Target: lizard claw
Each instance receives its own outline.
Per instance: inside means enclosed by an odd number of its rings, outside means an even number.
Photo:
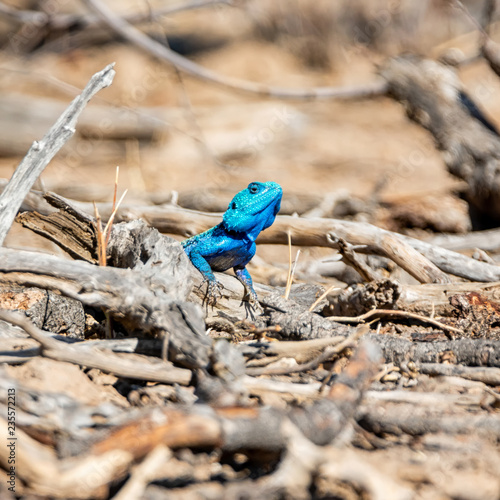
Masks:
[[[215,279],[211,280],[210,279],[206,279],[203,281],[207,283],[207,288],[205,296],[205,299],[209,305],[215,305],[218,299],[223,297],[222,289],[223,291],[223,285]]]
[[[258,299],[257,295],[253,289],[249,290],[247,290],[248,302],[253,308],[261,314],[262,314],[264,310],[263,309],[258,300]]]

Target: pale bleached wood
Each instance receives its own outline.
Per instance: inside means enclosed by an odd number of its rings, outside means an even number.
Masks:
[[[89,101],[98,91],[111,85],[115,74],[113,63],[94,75],[79,96],[75,98],[53,126],[40,141],[35,141],[26,155],[15,171],[12,177],[0,196],[0,245],[2,245],[18,211],[25,197],[29,192],[34,183],[53,157],[74,134],[77,119]]]
[[[449,281],[444,272],[474,281],[500,281],[500,267],[475,260],[466,256],[422,241],[385,230],[367,223],[321,218],[305,218],[286,216],[278,216],[270,228],[262,232],[257,241],[262,244],[287,244],[289,230],[292,237],[292,244],[299,246],[315,246],[337,248],[330,235],[342,238],[350,244],[363,246],[356,251],[362,253],[383,255],[392,259],[408,272],[423,282],[441,282],[445,283]],[[142,207],[129,205],[121,207],[116,216],[117,220],[130,221],[140,217],[163,233],[176,234],[187,237],[200,233],[221,222],[222,214],[205,213],[181,208],[173,205],[151,206]],[[101,204],[99,209],[104,218],[110,215],[111,204]],[[90,203],[74,202],[75,206],[84,211],[90,211]]]
[[[169,332],[169,346],[172,359],[189,367],[201,367],[208,365],[209,351],[212,342],[205,334],[201,311],[198,306],[179,299],[176,291],[181,288],[176,277],[167,275],[155,276],[154,267],[148,270],[145,266],[141,271],[96,266],[80,261],[69,261],[45,254],[0,248],[0,282],[18,284],[58,290],[63,294],[76,299],[90,306],[103,308],[127,327],[155,335]]]
[[[444,272],[473,281],[485,282],[500,281],[500,267],[485,262],[481,262],[453,251],[413,238],[388,231],[367,223],[323,218],[306,218],[286,216],[278,216],[272,226],[260,234],[257,243],[264,244],[288,244],[288,231],[290,231],[293,244],[299,246],[313,246],[337,248],[337,244],[332,240],[332,236],[341,238],[353,245],[360,245],[356,250],[359,253],[384,255],[391,258],[409,273],[419,277],[421,282],[449,282]],[[206,213],[186,209],[170,204],[154,206],[122,205],[115,216],[115,222],[136,220],[140,218],[163,233],[174,234],[188,237],[200,233],[221,222],[222,214]],[[31,192],[25,203],[26,208],[30,210],[38,209],[48,213],[53,211],[36,192]],[[89,203],[70,200],[72,205],[78,209],[89,214],[93,214],[93,206]],[[112,207],[110,203],[98,204],[99,211],[104,220],[110,216]]]

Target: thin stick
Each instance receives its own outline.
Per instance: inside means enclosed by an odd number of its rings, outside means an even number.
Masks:
[[[80,95],[74,99],[43,138],[39,141],[35,141],[26,155],[16,169],[12,177],[0,196],[0,246],[2,245],[6,236],[23,201],[34,183],[53,157],[72,136],[75,132],[75,127],[79,116],[91,98],[100,90],[111,85],[115,72],[113,68],[114,64],[110,64],[92,77]]]
[[[283,375],[302,372],[316,369],[321,363],[328,361],[348,347],[350,347],[354,345],[360,337],[367,333],[369,329],[368,325],[363,325],[357,328],[351,335],[335,345],[326,347],[321,354],[310,361],[290,367],[278,367],[272,366],[261,368],[250,368],[246,370],[246,374],[254,376],[265,375]]]
[[[288,238],[289,262],[287,280],[285,292],[285,299],[288,299],[290,293],[292,281],[292,254],[291,237],[291,233],[289,230],[287,234]]]
[[[327,318],[331,320],[342,323],[363,323],[365,320],[374,316],[393,316],[418,320],[435,326],[443,330],[461,335],[463,335],[463,331],[457,328],[450,326],[428,317],[406,311],[379,309],[374,309],[362,315],[354,317],[338,316],[332,316]],[[454,337],[448,334],[449,338],[454,339]]]
[[[103,236],[102,226],[101,219],[96,203],[94,201],[94,209],[97,231],[97,235],[98,257],[98,261],[100,266],[106,266],[106,262],[105,253],[103,254],[103,249],[105,246],[105,242]]]
[[[118,185],[119,173],[119,166],[116,167],[115,181],[113,198],[112,213],[116,213],[116,202]],[[110,238],[111,231],[108,232],[108,230],[109,220],[108,223],[105,228],[104,232],[106,236],[106,248],[109,241],[109,236]],[[111,221],[111,216],[110,219]]]
[[[126,189],[120,198],[120,199],[113,210],[104,230],[104,234],[106,237],[105,244],[106,242],[106,248],[110,237],[112,224],[119,207],[122,202],[128,191],[128,189]]]
[[[325,291],[310,307],[308,312],[312,312],[315,308],[328,294],[334,290],[340,290],[340,288],[335,285],[333,285]]]

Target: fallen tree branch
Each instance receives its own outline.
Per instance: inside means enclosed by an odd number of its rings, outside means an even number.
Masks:
[[[471,380],[482,382],[489,385],[500,386],[500,368],[488,367],[489,368],[481,367],[469,367],[451,364],[431,363],[419,363],[417,366],[418,371],[424,374],[436,376],[456,376]]]
[[[2,248],[0,252],[0,282],[21,284],[56,290],[89,306],[101,307],[110,312],[114,318],[132,330],[136,329],[154,335],[160,335],[168,332],[170,336],[169,348],[172,359],[189,367],[201,367],[207,365],[211,341],[205,334],[202,313],[199,307],[195,304],[184,302],[184,289],[185,284],[178,284],[177,277],[186,275],[178,274],[182,267],[175,259],[177,270],[167,273],[155,273],[157,267],[149,268],[143,266],[143,272],[107,267],[100,267],[79,261],[68,261],[44,254],[6,249]],[[181,247],[176,255],[184,256]],[[132,259],[134,252],[133,247],[128,258]],[[163,263],[168,265],[165,252]],[[125,260],[128,255],[121,255]]]
[[[355,410],[371,378],[378,369],[380,361],[380,351],[372,342],[364,342],[359,345],[350,363],[340,375],[326,397],[303,408],[292,408],[286,412],[271,408],[251,408],[231,407],[214,409],[204,405],[196,405],[191,408],[175,407],[160,409],[165,418],[158,418],[158,409],[153,410],[138,420],[134,420],[110,432],[92,446],[90,453],[99,455],[113,449],[124,449],[132,453],[136,459],[144,456],[157,446],[159,442],[170,448],[191,447],[218,447],[229,452],[249,449],[278,453],[286,446],[287,441],[283,426],[291,419],[310,440],[317,444],[326,444],[339,434]]]
[[[357,328],[353,333],[336,344],[331,346],[326,346],[323,352],[308,362],[299,364],[295,366],[285,367],[272,366],[261,368],[247,368],[246,373],[253,376],[268,375],[285,375],[287,374],[303,372],[316,369],[320,364],[330,360],[336,355],[340,353],[346,348],[355,346],[360,337],[366,334],[369,328],[365,325],[364,326]]]
[[[428,407],[421,407],[410,404],[400,404],[390,407],[378,405],[360,407],[356,417],[358,423],[364,428],[377,434],[386,433],[398,435],[404,433],[415,436],[431,433],[445,433],[453,435],[462,434],[478,434],[494,440],[500,439],[500,420],[496,414],[486,415],[480,414],[472,415],[468,414],[444,415],[440,412],[429,413]]]
[[[454,70],[436,61],[422,59],[414,55],[407,55],[388,59],[380,70],[381,75],[389,85],[389,96],[404,105],[408,117],[431,133],[439,150],[443,152],[443,157],[449,172],[467,183],[468,187],[466,197],[471,206],[479,215],[489,217],[496,221],[500,220],[500,191],[499,172],[500,138],[494,125],[467,94],[465,88]]]
[[[107,87],[112,83],[115,72],[113,68],[114,64],[110,64],[92,77],[80,96],[76,97],[70,105],[44,137],[39,141],[35,141],[27,154],[17,168],[8,184],[0,195],[0,245],[2,245],[18,211],[25,197],[29,192],[33,184],[54,156],[73,135],[78,117],[92,97],[100,90]]]
[[[111,450],[98,456],[75,457],[59,459],[53,449],[35,440],[22,430],[16,427],[16,473],[23,482],[39,495],[60,499],[74,498],[78,499],[99,498],[103,496],[103,492],[107,491],[109,483],[123,476],[125,472],[132,463],[133,456],[129,451],[121,449]],[[4,446],[0,448],[0,463],[5,471],[10,470],[9,457],[9,448]],[[4,418],[0,418],[0,431],[7,436],[10,426]],[[88,481],[91,476],[93,481]]]
[[[356,246],[359,253],[383,255],[393,259],[411,274],[415,274],[427,282],[449,282],[448,278],[438,270],[473,281],[487,282],[500,281],[500,267],[473,259],[464,255],[412,238],[387,231],[367,223],[331,219],[313,218],[309,219],[287,216],[278,216],[272,226],[261,233],[256,243],[263,244],[288,244],[288,232],[291,232],[293,246],[313,246],[337,248],[330,235],[342,238],[349,243]],[[115,221],[130,221],[141,218],[163,233],[180,235],[187,237],[200,233],[219,223],[223,214],[209,214],[185,209],[172,205],[150,206],[137,206],[125,205],[120,208],[115,217]],[[89,203],[70,200],[71,205],[88,214],[93,213],[93,206]],[[104,220],[111,215],[111,204],[98,204],[99,211]],[[41,209],[47,205],[32,191],[30,204]],[[419,254],[417,261],[425,267],[418,269],[416,263],[405,261],[405,255],[410,259]]]
[[[174,367],[170,364],[156,359],[147,361],[142,357],[119,357],[111,353],[106,354],[94,348],[79,348],[56,340],[46,335],[24,316],[11,312],[0,310],[0,319],[22,328],[42,346],[42,355],[55,360],[69,362],[84,367],[97,368],[106,373],[112,373],[118,376],[142,380],[153,381],[170,384],[177,383],[183,385],[188,385],[192,377],[192,371]]]

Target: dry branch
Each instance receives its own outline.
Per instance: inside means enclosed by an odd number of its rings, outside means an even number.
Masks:
[[[170,364],[155,360],[121,358],[115,355],[94,349],[84,349],[58,341],[46,335],[26,318],[14,313],[0,310],[0,319],[11,323],[22,328],[41,345],[43,355],[55,360],[64,361],[91,368],[97,368],[106,373],[112,373],[121,377],[160,382],[170,384],[177,383],[183,385],[188,385],[192,377],[191,371],[174,367]]]
[[[486,283],[453,283],[444,285],[440,284],[408,285],[402,284],[392,280],[382,280],[373,282],[351,286],[346,288],[336,295],[330,306],[330,315],[335,316],[358,316],[374,309],[391,309],[410,312],[433,317],[450,317],[457,310],[449,301],[455,295],[465,294],[473,292],[479,294],[487,300],[495,303],[500,301],[500,282]]]
[[[496,414],[487,415],[480,414],[472,415],[466,414],[444,415],[440,412],[429,412],[428,407],[420,407],[413,405],[405,405],[399,404],[390,408],[378,406],[361,407],[356,417],[359,423],[366,429],[377,434],[383,433],[396,434],[404,433],[415,436],[431,433],[446,433],[454,435],[461,434],[479,434],[494,440],[500,439],[500,420]]]
[[[447,283],[449,280],[444,272],[473,281],[487,282],[500,281],[500,267],[476,260],[466,256],[426,242],[381,229],[371,224],[333,219],[312,218],[310,219],[287,216],[278,216],[274,224],[260,235],[257,242],[264,244],[287,244],[288,232],[291,231],[292,245],[337,248],[330,236],[339,237],[351,244],[360,247],[356,250],[360,253],[383,255],[392,259],[408,272],[424,283],[439,282]],[[221,222],[221,215],[197,212],[171,205],[153,206],[135,206],[125,205],[118,210],[115,221],[130,221],[141,218],[163,233],[191,236],[202,232]],[[94,212],[91,204],[70,200],[71,205],[89,214]],[[29,205],[47,210],[46,204],[32,191]],[[98,204],[100,214],[105,219],[111,215],[111,204]]]
[[[444,280],[443,275],[434,271],[434,265],[445,272],[474,281],[500,281],[500,268],[430,244],[416,239],[396,234],[376,227],[370,224],[332,219],[307,219],[285,216],[278,216],[274,224],[259,236],[258,243],[273,244],[286,244],[288,230],[292,231],[292,244],[300,246],[336,247],[334,243],[327,238],[330,234],[342,238],[352,245],[366,246],[357,250],[360,253],[377,254],[389,257],[411,274],[416,275],[424,282],[428,282]],[[178,208],[163,206],[135,210],[130,207],[134,217],[141,216],[162,232],[187,235],[196,234],[211,227],[220,221],[220,216],[199,213]],[[430,267],[417,270],[417,264],[404,260],[414,256],[415,252],[407,251],[408,245],[434,264]],[[426,274],[426,281],[422,273]],[[421,263],[421,257],[417,261]],[[130,212],[126,215],[131,216]]]
[[[153,335],[170,332],[170,352],[172,359],[187,366],[196,367],[207,366],[210,340],[205,335],[201,312],[196,305],[179,300],[179,295],[186,285],[178,282],[177,277],[182,276],[182,267],[176,262],[170,263],[177,269],[170,274],[164,273],[157,275],[150,268],[149,273],[108,267],[97,267],[84,262],[62,260],[52,256],[37,253],[0,249],[0,282],[21,284],[56,290],[89,306],[101,307],[110,312],[113,317],[132,330],[136,329]],[[184,256],[181,248],[176,256]],[[133,248],[128,257],[133,259]]]
[[[469,380],[473,380],[496,386],[500,386],[500,368],[489,368],[467,367],[455,365],[436,363],[421,363],[416,366],[421,373],[437,376],[458,376]]]
[[[438,147],[443,153],[443,157],[450,173],[466,181],[468,185],[467,198],[469,202],[479,213],[500,220],[500,138],[495,128],[469,97],[454,70],[435,61],[421,59],[415,56],[403,56],[387,60],[380,72],[389,85],[389,95],[404,105],[409,118],[428,130],[434,138]]]
[[[232,407],[215,409],[202,405],[197,405],[190,408],[166,408],[160,412],[167,418],[159,419],[156,410],[111,432],[104,438],[92,446],[91,453],[99,455],[116,448],[129,450],[136,458],[146,455],[160,442],[171,448],[188,447],[220,447],[224,450],[234,452],[247,449],[272,452],[278,452],[286,446],[287,442],[283,427],[290,418],[310,440],[317,444],[328,444],[344,427],[346,423],[355,410],[370,379],[377,371],[380,361],[380,352],[373,343],[365,342],[360,344],[349,365],[339,377],[327,397],[304,408],[293,408],[286,412],[270,408],[246,408]]]
[[[25,157],[16,169],[11,179],[0,196],[0,246],[4,240],[25,197],[29,192],[33,184],[53,157],[72,136],[75,132],[75,128],[78,117],[92,97],[100,90],[109,86],[112,82],[115,72],[113,68],[114,64],[110,64],[92,77],[80,96],[74,100],[41,141],[35,141]]]
[[[281,98],[308,99],[328,98],[345,99],[352,99],[369,98],[375,96],[382,95],[386,92],[387,86],[385,82],[377,82],[363,86],[347,88],[323,87],[304,89],[290,89],[275,87],[270,87],[265,85],[228,77],[224,77],[187,59],[152,39],[112,12],[104,3],[97,0],[84,0],[85,4],[113,30],[122,37],[160,60],[173,65],[179,70],[199,79],[238,91],[270,97]]]

